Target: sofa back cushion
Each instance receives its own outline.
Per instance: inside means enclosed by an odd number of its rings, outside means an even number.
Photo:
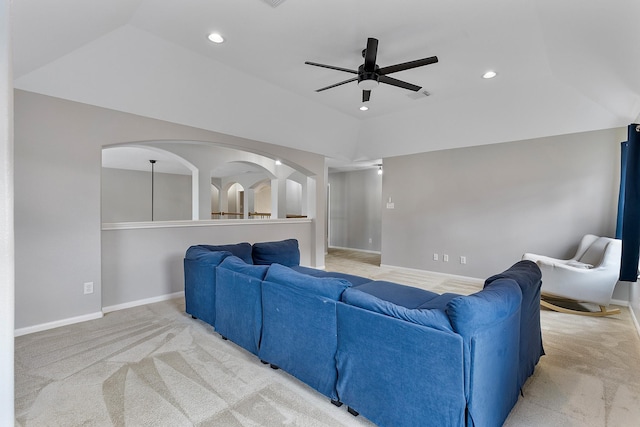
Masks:
[[[493,282],[491,286],[471,295],[454,298],[447,305],[446,311],[454,331],[464,336],[470,337],[476,332],[489,327],[511,316],[514,312],[519,311],[522,298],[522,293],[517,283],[511,279],[500,279]]]
[[[311,293],[337,301],[339,300],[344,290],[350,287],[351,283],[346,280],[338,278],[329,278],[315,277],[297,272],[288,267],[278,264],[273,264],[268,267],[268,270],[264,280],[274,283],[291,287],[306,293]]]
[[[187,251],[186,259],[190,259],[190,251],[194,248],[198,248],[197,251],[199,252],[203,252],[207,251],[211,252],[224,251],[229,252],[234,255],[238,257],[244,261],[249,264],[253,264],[252,253],[252,249],[251,245],[247,242],[237,243],[239,244],[217,245],[207,245],[203,244],[195,246],[190,247]]]
[[[276,263],[286,266],[297,266],[300,262],[300,255],[298,243],[297,239],[288,239],[280,241],[254,243],[252,250],[253,263],[259,265],[268,265]]]
[[[202,247],[198,245],[199,246],[191,246],[186,252],[185,256],[185,260],[192,261],[190,262],[196,261],[200,263],[215,266],[219,265],[224,259],[232,255],[232,253],[228,251],[211,251]]]
[[[258,265],[248,264],[238,257],[232,255],[224,259],[217,268],[223,268],[258,279],[263,280],[269,267],[265,265]]]
[[[438,330],[447,331],[453,331],[449,321],[444,311],[436,309],[410,309],[376,297],[370,294],[361,291],[356,288],[351,288],[344,291],[342,297],[342,301],[347,304],[351,305],[381,314],[420,325],[431,327]]]

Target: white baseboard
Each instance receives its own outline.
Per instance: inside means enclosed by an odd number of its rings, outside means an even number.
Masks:
[[[611,304],[625,307],[629,307],[629,301],[616,299],[612,299],[611,302]]]
[[[102,308],[102,312],[106,314],[107,313],[148,304],[165,301],[178,298],[184,297],[184,291],[180,291],[175,293],[162,295],[155,297],[148,298],[129,302],[105,307]]]
[[[16,337],[33,333],[47,330],[69,325],[83,322],[96,319],[103,317],[103,312],[98,312],[55,321],[32,326],[18,329],[14,329],[14,336]]]
[[[632,306],[629,303],[629,310],[637,332],[639,337],[640,337],[640,324],[637,317],[636,316]]]
[[[445,273],[419,269],[404,267],[390,265],[384,264],[379,265],[381,268],[397,270],[410,272],[423,273],[430,273],[439,275],[453,279],[465,280],[478,282],[479,284],[483,284],[485,280],[480,278]]]
[[[381,254],[381,252],[380,251],[364,250],[366,249],[353,248],[334,246],[330,246],[327,248],[331,249],[335,249],[348,250],[358,252],[368,253],[375,254]]]
[[[14,336],[16,337],[29,334],[87,321],[102,318],[104,314],[111,312],[143,305],[184,297],[184,291],[159,296],[130,302],[107,307],[103,307],[102,312],[93,313],[41,324],[14,330]]]

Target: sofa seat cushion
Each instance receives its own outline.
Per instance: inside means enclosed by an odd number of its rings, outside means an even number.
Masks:
[[[187,259],[206,259],[208,253],[226,251],[240,258],[249,264],[253,264],[252,253],[252,247],[247,241],[242,243],[223,245],[204,245],[204,244],[192,246],[187,250],[185,257]]]
[[[358,286],[358,290],[369,294],[381,299],[410,309],[414,309],[419,307],[431,300],[439,296],[437,293],[405,285],[384,281],[371,281]]]
[[[217,268],[223,268],[261,280],[263,280],[268,270],[269,266],[264,265],[260,265],[248,264],[238,257],[231,255],[224,259]]]
[[[444,293],[433,298],[417,307],[419,309],[438,309],[443,311],[447,311],[446,310],[448,304],[451,300],[460,296],[459,294],[449,293]]]
[[[310,275],[316,277],[328,277],[344,279],[350,282],[353,286],[357,286],[361,285],[365,283],[371,282],[371,279],[364,277],[354,275],[345,273],[327,271],[308,267],[298,266],[292,267],[292,269],[298,272]]]
[[[362,292],[358,287],[345,290],[342,296],[342,301],[346,304],[351,305],[381,314],[413,323],[434,328],[443,331],[453,331],[447,316],[443,310],[435,309],[410,309],[379,298],[366,292]]]
[[[327,277],[315,277],[295,271],[288,267],[278,264],[271,264],[264,279],[264,280],[273,283],[292,287],[304,293],[312,293],[338,302],[345,288],[351,287],[351,283],[344,279]]]

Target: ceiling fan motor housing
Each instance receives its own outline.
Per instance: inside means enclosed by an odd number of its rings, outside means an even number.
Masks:
[[[377,72],[380,68],[376,65],[374,71],[364,71],[364,64],[359,66],[358,73],[358,86],[364,90],[369,90],[378,86],[379,82],[379,75]],[[366,86],[366,88],[362,86]]]

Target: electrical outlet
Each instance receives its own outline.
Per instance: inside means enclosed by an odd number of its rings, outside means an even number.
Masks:
[[[444,262],[448,262],[449,260],[448,254],[443,254],[443,260]]]
[[[433,255],[433,259],[434,261],[438,261],[439,257],[437,253],[434,253]]]
[[[372,238],[369,238],[369,244],[372,244]]]
[[[467,262],[466,256],[460,256],[460,264],[466,264]]]
[[[84,294],[92,294],[94,290],[93,287],[94,287],[94,283],[92,282],[85,282],[84,285]]]

